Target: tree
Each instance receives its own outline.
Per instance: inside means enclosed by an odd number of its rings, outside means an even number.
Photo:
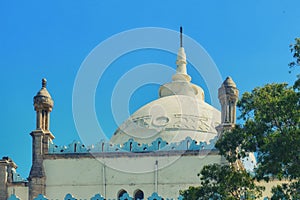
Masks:
[[[258,164],[255,175],[255,178],[259,180],[263,179],[267,181],[274,178],[291,180],[290,184],[283,184],[276,187],[272,188],[273,195],[271,199],[300,199],[300,132],[299,128],[300,122],[300,75],[297,75],[298,79],[292,88],[285,83],[279,84],[268,84],[263,87],[257,87],[251,92],[244,93],[238,104],[241,114],[239,118],[243,123],[236,126],[233,130],[225,132],[217,142],[216,147],[229,163],[233,163],[245,157],[251,152],[257,152]],[[247,174],[236,171],[229,166],[212,165],[204,167],[200,174],[201,183],[199,187],[191,187],[187,190],[180,192],[186,199],[221,199],[233,199],[238,197],[231,194],[229,188],[235,188],[234,183],[227,176],[225,180],[220,170],[228,172],[221,167],[229,168],[230,173],[237,177],[242,176],[247,180]],[[300,65],[300,38],[295,38],[295,43],[289,46],[295,60],[289,63],[290,69]],[[223,190],[223,183],[226,184],[227,190]],[[263,188],[256,188],[257,193]],[[242,188],[246,188],[238,184]]]
[[[225,132],[216,145],[222,155],[224,155],[231,163],[237,159],[245,157],[250,152],[257,152],[257,156],[259,165],[256,171],[256,178],[259,180],[263,179],[268,181],[273,178],[277,178],[280,180],[284,178],[291,180],[291,184],[279,186],[273,189],[273,199],[280,199],[279,196],[288,198],[299,197],[300,189],[300,137],[300,132],[299,128],[300,122],[300,109],[299,102],[300,93],[284,84],[267,84],[267,86],[255,88],[251,93],[247,92],[243,94],[241,99],[237,104],[241,112],[240,118],[244,123],[238,126],[229,132]]]
[[[285,199],[300,199],[300,182],[298,181],[287,184],[278,185],[272,189],[273,196],[271,198],[272,200]]]
[[[221,199],[224,200],[238,200],[242,198],[245,199],[254,199],[260,197],[264,188],[260,186],[256,186],[252,177],[244,170],[240,171],[236,171],[231,165],[225,165],[213,164],[211,165],[207,165],[203,168],[199,174],[201,182],[199,187],[191,187],[187,190],[181,191],[181,195],[186,199],[191,200],[207,200],[205,199],[217,200]]]
[[[292,178],[300,177],[300,150],[300,132],[299,127],[300,121],[299,98],[299,94],[285,84],[267,84],[266,86],[256,88],[250,93],[248,92],[244,93],[241,99],[237,104],[241,112],[241,116],[239,118],[244,120],[244,124],[236,127],[232,132],[225,133],[223,137],[217,142],[216,147],[220,150],[221,154],[226,156],[231,162],[238,158],[245,157],[250,152],[257,152],[259,167],[256,172],[257,179],[264,179],[268,180],[271,176],[276,176],[276,178]],[[240,151],[236,152],[237,147]]]
[[[290,45],[290,50],[292,54],[293,52],[293,57],[295,60],[289,63],[289,66],[292,68],[296,66],[300,66],[300,38],[295,38],[295,43]]]
[[[290,45],[290,50],[293,55],[293,57],[295,60],[289,63],[289,67],[291,68],[295,68],[296,66],[300,66],[300,38],[296,38],[295,41],[295,43]],[[300,74],[298,74],[297,77],[298,78],[295,83],[294,86],[294,88],[298,88],[296,89],[300,90]]]
[[[249,153],[256,152],[258,160],[258,167],[255,172],[255,178],[259,180],[263,179],[267,181],[274,178],[282,179],[285,178],[293,181],[284,187],[280,186],[273,188],[273,195],[272,199],[279,199],[280,195],[287,198],[298,197],[300,192],[300,184],[299,180],[300,176],[300,132],[299,128],[300,122],[300,93],[296,91],[291,87],[284,83],[278,84],[273,83],[253,89],[252,92],[247,92],[243,94],[237,105],[241,113],[239,118],[243,123],[236,126],[233,130],[223,133],[221,138],[216,142],[216,147],[229,163],[233,163],[240,159],[246,157]],[[210,165],[204,167],[200,173],[200,178],[201,182],[199,187],[191,187],[187,190],[180,193],[187,199],[239,199],[239,195],[243,194],[246,190],[246,194],[254,194],[251,198],[255,198],[259,197],[262,188],[255,186],[254,181],[245,171],[237,171],[230,165],[223,166],[217,165]],[[250,195],[246,197],[250,198]]]
[[[300,199],[300,177],[298,173],[298,176],[294,177],[297,181],[294,181],[289,184],[285,184],[279,185],[276,187],[272,188],[272,191],[273,195],[271,199]],[[295,68],[296,66],[300,66],[300,38],[295,38],[295,43],[290,45],[290,49],[294,59],[293,61],[289,63],[289,67],[291,68]],[[300,91],[300,73],[299,75],[298,73],[296,82],[294,84],[293,88],[298,91]],[[297,160],[299,159],[296,155],[296,162],[300,162]],[[293,172],[298,170],[291,170]],[[299,154],[299,150],[298,148],[298,152]]]

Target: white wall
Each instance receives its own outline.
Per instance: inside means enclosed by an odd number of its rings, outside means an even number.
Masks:
[[[109,157],[85,158],[72,157],[67,158],[59,157],[55,159],[51,158],[45,160],[44,164],[46,176],[46,196],[50,199],[62,199],[67,193],[71,193],[75,197],[79,199],[89,198],[98,193],[107,198],[116,198],[119,191],[124,188],[132,197],[136,189],[141,189],[144,193],[146,198],[154,192],[158,192],[158,194],[166,198],[177,198],[179,194],[179,190],[187,188],[192,185],[199,185],[200,182],[197,176],[204,164],[215,163],[220,163],[221,157],[218,155],[201,156],[197,155],[188,155],[182,156],[173,154],[160,156],[156,155],[148,156],[144,154],[141,156],[135,156],[132,153],[131,156],[115,157],[107,156]],[[156,161],[158,161],[158,170],[156,175],[155,166]]]
[[[22,200],[27,200],[28,198],[28,187],[26,187],[23,185],[19,185],[13,184],[15,185],[8,186],[8,196],[11,196],[9,195],[14,194]]]

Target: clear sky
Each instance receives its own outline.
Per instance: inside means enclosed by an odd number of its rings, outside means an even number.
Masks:
[[[1,0],[0,5],[0,131],[1,136],[0,145],[0,156],[10,156],[19,166],[18,170],[24,178],[28,176],[31,163],[31,138],[29,134],[35,127],[35,113],[33,109],[33,97],[41,86],[41,80],[44,76],[48,81],[48,89],[55,102],[54,110],[51,114],[51,131],[56,136],[55,143],[61,145],[70,143],[75,139],[79,139],[73,118],[72,107],[72,95],[75,79],[82,63],[92,50],[103,41],[118,33],[136,28],[151,27],[165,28],[177,31],[182,24],[184,28],[184,33],[202,45],[214,61],[223,79],[230,75],[236,83],[241,93],[251,91],[254,87],[273,82],[287,82],[291,85],[295,80],[296,75],[300,71],[294,70],[290,75],[287,65],[292,59],[289,47],[296,37],[300,37],[300,0],[259,0],[245,1],[235,0],[223,1],[219,0],[201,1],[197,0],[191,1],[159,0],[145,1],[137,0],[128,1],[118,0],[104,1],[96,0],[82,1],[68,0],[60,1],[56,0],[46,1],[9,1]],[[95,100],[96,113],[103,126],[104,133],[110,137],[118,125],[115,121],[111,110],[111,101],[112,91],[119,79],[131,69],[139,65],[147,63],[159,63],[175,68],[176,55],[163,51],[146,50],[128,53],[116,60],[107,70],[98,84]],[[128,110],[132,113],[141,106],[157,97],[158,84],[146,84],[134,92],[130,97]],[[202,86],[206,92],[208,87],[191,66],[189,72],[194,82]],[[171,81],[171,76],[166,78]],[[210,102],[209,96],[206,101]]]

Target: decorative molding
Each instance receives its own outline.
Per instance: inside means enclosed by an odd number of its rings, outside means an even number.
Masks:
[[[100,141],[100,142],[93,145],[87,147],[79,141],[74,141],[70,144],[66,146],[59,146],[52,143],[49,144],[49,149],[48,154],[59,154],[82,153],[97,153],[120,152],[133,152],[137,153],[142,152],[168,151],[190,151],[211,150],[216,148],[214,146],[217,140],[217,136],[208,143],[204,142],[198,142],[193,140],[189,137],[179,142],[169,144],[165,141],[160,138],[158,138],[150,144],[141,144],[137,142],[133,139],[130,139],[122,145],[116,144],[112,144],[108,142],[104,141]]]
[[[15,194],[13,194],[7,199],[10,200],[22,200],[15,195]]]
[[[132,200],[133,198],[128,195],[130,194],[126,193],[125,193],[118,199],[123,200]]]
[[[64,200],[77,200],[77,199],[73,197],[69,192],[65,197]]]
[[[151,200],[162,200],[164,199],[155,192],[151,195],[151,196],[146,199]]]
[[[48,200],[44,195],[40,194],[35,198],[33,199],[35,200]]]
[[[96,194],[95,196],[90,199],[93,200],[105,200],[105,198],[100,195],[102,194]]]
[[[167,198],[160,196],[155,192],[153,194],[147,198],[142,199],[145,200],[181,200],[185,199],[180,195],[176,198],[175,199],[171,198]],[[117,200],[115,199],[106,199],[100,194],[96,194],[96,195],[90,198],[84,198],[84,200],[89,200],[87,199],[94,200]],[[123,200],[132,200],[135,199],[128,194],[128,193],[125,193],[118,199]],[[69,193],[65,196],[64,200],[78,200],[74,197]],[[40,194],[33,200],[50,200],[47,198],[41,194]],[[13,194],[6,200],[24,200],[22,199],[21,199],[14,194]],[[262,198],[265,200],[266,200],[270,199],[267,197]],[[216,198],[221,199],[220,195]],[[51,199],[51,200],[55,200],[54,199]],[[58,200],[59,199],[55,199],[56,200]]]

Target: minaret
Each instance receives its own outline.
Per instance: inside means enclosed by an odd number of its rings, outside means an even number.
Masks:
[[[236,106],[238,99],[239,92],[234,82],[231,77],[227,77],[221,86],[218,91],[218,97],[221,104],[221,125],[217,127],[217,129],[220,138],[224,132],[224,131],[228,131],[232,130],[235,126],[236,122]],[[241,160],[239,159],[238,159],[233,163],[230,164],[237,170],[245,170],[244,166]],[[235,151],[239,151],[238,147]]]
[[[36,130],[32,131],[30,135],[32,136],[32,165],[29,177],[29,200],[34,199],[39,194],[45,194],[45,181],[46,179],[43,166],[43,155],[48,153],[49,142],[50,143],[54,137],[50,131],[50,113],[53,107],[53,101],[49,93],[46,88],[47,83],[46,79],[42,79],[42,87],[34,98],[34,108],[36,112]]]
[[[219,134],[221,134],[224,130],[228,130],[232,129],[235,125],[236,121],[236,106],[238,99],[239,92],[234,81],[230,78],[232,77],[227,77],[226,79],[221,86],[218,91],[218,96],[221,106],[221,124],[218,128]]]
[[[34,108],[36,112],[36,130],[40,130],[47,131],[49,132],[50,124],[50,112],[52,111],[53,105],[53,101],[49,93],[46,88],[47,84],[47,83],[46,79],[42,79],[42,87],[35,97],[34,98]]]

